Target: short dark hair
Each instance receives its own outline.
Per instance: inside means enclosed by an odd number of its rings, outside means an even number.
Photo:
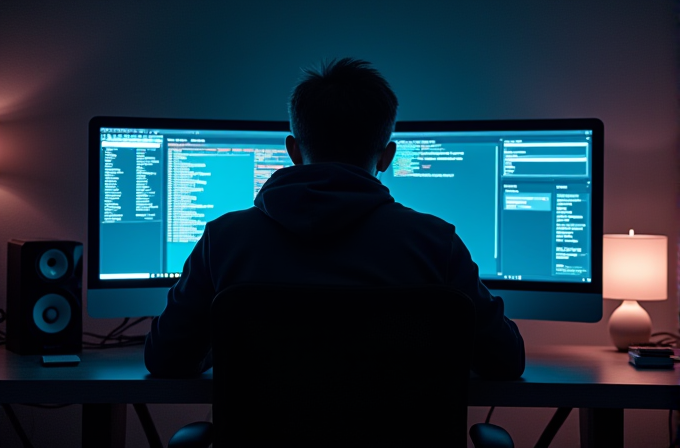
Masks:
[[[365,166],[375,155],[386,147],[393,131],[397,113],[398,103],[397,97],[384,77],[366,61],[352,58],[343,58],[322,64],[320,70],[311,68],[303,69],[303,77],[291,94],[289,106],[290,126],[302,153],[312,162],[342,162]]]

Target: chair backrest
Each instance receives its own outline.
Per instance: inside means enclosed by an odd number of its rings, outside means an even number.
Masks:
[[[216,297],[212,305],[213,370],[214,386],[213,417],[216,428],[215,446],[330,447],[404,447],[467,446],[467,388],[475,318],[473,304],[465,294],[444,286],[395,287],[346,287],[249,284],[230,287]]]

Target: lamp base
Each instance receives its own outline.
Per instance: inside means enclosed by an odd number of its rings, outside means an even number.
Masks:
[[[629,346],[648,343],[651,335],[651,318],[644,308],[641,307],[637,301],[631,300],[625,300],[612,314],[609,320],[608,328],[610,335],[612,341],[619,351],[627,351]]]

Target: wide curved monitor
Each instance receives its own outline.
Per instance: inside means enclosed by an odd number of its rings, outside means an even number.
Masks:
[[[512,318],[594,322],[602,318],[603,123],[596,119],[549,119],[541,120],[440,121],[398,122],[393,137],[398,149],[394,162],[380,178],[398,201],[419,211],[434,214],[454,224],[478,266],[483,282],[505,301],[507,315]],[[158,316],[165,306],[168,288],[177,281],[188,255],[200,237],[207,222],[226,212],[250,207],[262,184],[278,169],[292,164],[285,149],[285,138],[290,132],[286,121],[252,121],[95,117],[89,123],[89,194],[87,268],[87,307],[90,317],[113,317]]]
[[[479,268],[479,274],[486,286],[505,300],[506,314],[509,318],[589,322],[600,321],[602,314],[603,157],[604,124],[597,119],[538,119],[534,120],[513,120],[398,122],[392,139],[397,143],[397,153],[392,164],[380,178],[398,202],[417,210],[438,216],[454,224]]]
[[[251,207],[255,196],[264,182],[278,169],[292,164],[285,149],[285,138],[289,133],[289,123],[284,121],[249,121],[107,117],[98,116],[91,119],[89,125],[89,190],[87,272],[87,309],[90,316],[103,318],[149,316],[159,315],[165,307],[168,288],[177,281],[185,260],[203,232],[206,223],[226,212]]]

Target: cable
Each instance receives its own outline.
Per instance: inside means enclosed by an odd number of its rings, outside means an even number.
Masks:
[[[130,318],[124,318],[123,321],[107,334],[104,335],[90,332],[83,332],[83,336],[99,339],[102,339],[98,342],[94,342],[85,340],[82,341],[85,349],[92,349],[115,348],[125,347],[144,344],[146,335],[128,335],[122,334],[128,330],[151,317],[142,317],[130,322]]]
[[[677,334],[669,332],[659,332],[651,334],[651,337],[666,336],[655,342],[651,342],[650,345],[661,346],[676,347],[680,341],[680,334]]]
[[[134,322],[132,324],[128,324],[130,318],[125,318],[122,323],[112,330],[105,336],[100,336],[102,339],[101,344],[105,344],[107,340],[115,338],[121,335],[125,331],[131,327],[146,319],[146,317],[138,319]]]
[[[110,338],[114,338],[120,335],[124,332],[131,328],[148,319],[150,319],[150,317],[141,317],[132,322],[113,331],[107,336]]]
[[[19,437],[21,441],[23,448],[34,448],[30,441],[23,429],[18,418],[14,412],[13,408],[8,404],[2,404],[2,407],[9,419],[15,431]]]
[[[104,345],[97,343],[92,343],[88,344],[84,342],[83,349],[88,350],[96,350],[105,349],[120,348],[133,346],[144,345],[144,339],[140,339],[131,341],[116,343],[104,344]]]
[[[651,334],[652,338],[653,336],[662,335],[666,335],[671,336],[676,339],[680,339],[680,334],[678,334],[670,332],[657,332]]]
[[[490,421],[491,416],[495,408],[495,406],[491,406],[487,414],[487,416],[484,422],[488,424]]]
[[[111,330],[109,334],[101,337],[103,340],[100,342],[103,344],[105,343],[107,339],[108,339],[114,335],[129,322],[130,318],[124,318],[121,324],[116,327],[112,330]]]
[[[105,344],[101,342],[95,342],[84,340],[83,343],[89,345],[93,345],[98,346],[114,344],[115,343],[136,341],[138,340],[142,340],[147,336],[142,334],[143,335],[121,335],[113,339],[114,342],[112,342]],[[96,337],[89,333],[83,333],[84,335],[92,337]]]
[[[164,448],[150,413],[146,404],[142,403],[135,403],[133,406],[137,414],[149,444],[150,448]]]
[[[82,342],[86,349],[105,348],[113,348],[126,347],[136,345],[143,345],[146,335],[125,335],[122,333],[152,317],[149,316],[138,318],[130,323],[130,318],[124,318],[123,321],[108,333],[104,335],[90,332],[83,332],[83,336],[101,339],[99,342],[83,341]],[[0,345],[6,344],[6,332],[0,329]],[[6,320],[6,314],[5,310],[0,308],[0,324]],[[116,342],[107,342],[115,339]]]

